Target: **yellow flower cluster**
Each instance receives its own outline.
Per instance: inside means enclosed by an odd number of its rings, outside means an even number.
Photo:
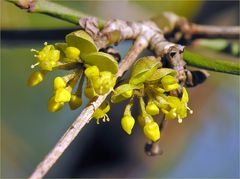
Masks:
[[[159,125],[155,119],[159,114],[164,114],[166,120],[173,119],[177,119],[179,123],[182,123],[182,120],[187,117],[187,110],[189,110],[191,114],[192,112],[187,104],[189,99],[188,98],[188,94],[186,89],[178,84],[178,81],[175,77],[176,71],[171,69],[161,68],[154,60],[150,59],[154,62],[152,64],[147,61],[143,61],[137,62],[133,68],[133,72],[128,84],[121,85],[115,89],[111,100],[116,103],[130,98],[130,103],[127,105],[121,122],[123,130],[130,135],[135,124],[135,120],[131,114],[132,99],[135,97],[139,98],[139,102],[141,111],[138,117],[138,121],[139,125],[143,128],[143,131],[146,137],[154,142],[160,139],[160,130]],[[180,97],[173,95],[174,94],[179,94]],[[145,105],[145,101],[147,101],[147,105]],[[143,60],[149,60],[148,58]]]
[[[84,92],[87,98],[91,99],[95,96],[102,95],[112,90],[116,82],[115,74],[118,69],[117,63],[113,56],[102,52],[98,52],[95,44],[92,38],[84,31],[77,31],[66,35],[66,43],[57,43],[54,45],[44,43],[44,47],[39,51],[32,49],[31,51],[35,52],[35,56],[37,60],[37,63],[31,66],[32,68],[39,67],[39,70],[32,73],[28,80],[28,86],[35,86],[42,82],[47,73],[56,70],[71,70],[71,72],[66,75],[61,77],[59,76],[54,79],[53,86],[53,91],[54,95],[48,100],[48,110],[51,112],[56,112],[63,108],[64,103],[69,103],[70,109],[74,110],[81,106],[82,102],[82,91],[84,84],[84,80],[88,80]],[[106,114],[110,108],[109,104],[107,105],[103,104],[96,111],[93,116],[99,121],[102,117],[104,121],[108,121],[109,119]],[[78,83],[78,87],[74,93],[73,91]]]
[[[85,31],[77,31],[66,35],[66,43],[59,43],[52,45],[45,43],[43,48],[39,51],[32,49],[31,51],[36,52],[35,56],[37,60],[36,64],[32,65],[32,68],[39,67],[40,69],[32,74],[28,81],[28,86],[35,86],[42,82],[47,73],[57,69],[66,70],[71,70],[71,72],[64,76],[55,78],[53,84],[53,95],[48,102],[48,110],[52,112],[56,112],[62,109],[65,103],[68,103],[70,108],[73,110],[81,106],[82,102],[82,90],[84,89],[85,96],[90,100],[97,96],[106,94],[112,91],[111,102],[116,103],[129,99],[129,103],[126,106],[121,122],[122,127],[125,132],[130,135],[135,124],[135,120],[131,113],[134,97],[139,98],[140,109],[140,113],[137,119],[140,126],[141,126],[146,137],[154,142],[160,139],[160,129],[156,118],[160,113],[164,114],[166,120],[177,119],[180,124],[183,119],[187,117],[187,110],[193,111],[188,106],[188,94],[186,89],[178,84],[176,77],[176,71],[168,68],[163,68],[159,58],[151,57],[144,57],[140,59],[134,64],[130,78],[126,83],[121,85],[114,89],[117,78],[115,76],[118,70],[118,63],[114,57],[104,52],[99,52],[92,38]],[[91,117],[96,119],[98,124],[100,119],[104,122],[110,120],[107,113],[110,109],[110,104],[105,100]]]

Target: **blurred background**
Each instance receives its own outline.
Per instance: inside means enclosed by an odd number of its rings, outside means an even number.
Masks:
[[[239,76],[210,72],[210,77],[205,83],[189,90],[190,98],[190,107],[194,110],[194,114],[190,116],[181,125],[174,121],[169,121],[162,134],[160,145],[164,152],[162,156],[150,157],[144,153],[145,138],[142,131],[138,125],[134,126],[133,135],[129,136],[121,129],[120,121],[124,105],[113,105],[110,114],[111,122],[98,125],[93,120],[85,127],[60,159],[47,175],[47,177],[64,178],[78,177],[111,178],[123,177],[130,178],[239,178]],[[52,42],[62,42],[66,34],[77,28],[73,25],[41,14],[29,14],[9,3],[1,0],[1,178],[24,178],[30,175],[36,166],[50,150],[82,110],[71,111],[67,105],[59,113],[48,113],[47,108],[47,102],[52,93],[52,82],[57,73],[51,74],[38,86],[31,89],[27,87],[26,82],[31,72],[30,65],[34,63],[33,53],[29,52],[31,48],[40,49],[45,41]],[[184,16],[197,23],[217,25],[239,25],[239,1],[129,1],[58,1],[59,3],[87,13],[107,19],[112,18],[118,18],[126,20],[136,20],[147,19],[164,11],[171,11]],[[239,60],[239,58],[222,52],[217,54],[201,47],[199,53],[205,54],[232,60]],[[117,47],[123,57],[131,43],[126,41]]]

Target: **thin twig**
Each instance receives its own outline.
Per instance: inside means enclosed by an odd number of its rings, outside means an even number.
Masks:
[[[45,175],[51,168],[54,164],[60,157],[66,149],[71,143],[75,138],[84,126],[87,124],[94,112],[101,104],[106,98],[109,93],[98,97],[95,101],[91,103],[85,108],[84,109],[78,117],[68,129],[55,146],[48,154],[43,160],[36,168],[35,170],[29,178],[30,179],[39,179],[44,177]],[[141,52],[147,47],[148,43],[144,37],[139,37],[135,42],[134,44],[128,52],[122,62],[119,66],[119,70],[117,74],[117,78],[118,77],[122,76],[124,72],[128,70],[128,69],[133,63]]]

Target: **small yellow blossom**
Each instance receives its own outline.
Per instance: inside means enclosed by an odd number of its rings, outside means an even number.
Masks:
[[[104,121],[102,122],[110,121],[109,116],[108,118],[107,112],[109,112],[110,108],[110,104],[109,106],[108,102],[104,101],[100,106],[101,107],[97,108],[92,116],[94,118],[97,120],[97,124],[99,124],[99,120],[101,119]]]
[[[111,72],[107,71],[102,71],[104,72],[100,72],[99,78],[98,76],[94,76],[92,79],[93,89],[94,87],[94,89],[97,94],[101,95],[105,94],[111,90],[112,90],[112,89],[116,83],[116,79],[115,74],[114,76]]]
[[[57,62],[59,61],[60,57],[60,51],[56,49],[55,48],[53,45],[47,45],[47,43],[44,43],[45,46],[44,47],[41,51],[38,51],[34,49],[30,50],[33,51],[37,53],[38,54],[34,56],[37,58],[38,62],[36,64],[32,65],[32,69],[33,68],[38,65],[39,65],[42,70],[52,71],[52,68],[57,66]]]

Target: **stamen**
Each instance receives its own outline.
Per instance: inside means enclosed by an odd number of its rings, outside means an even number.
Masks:
[[[97,118],[96,123],[99,124],[99,119],[98,120]]]
[[[32,65],[31,66],[32,69],[39,65],[39,62],[36,63]]]
[[[45,47],[47,45],[49,44],[46,42],[44,42]]]
[[[106,122],[105,115],[102,120],[104,121],[102,122]]]
[[[175,117],[178,115],[174,112],[173,115]]]
[[[106,114],[106,121],[109,122],[110,120],[109,116]]]
[[[190,114],[193,114],[193,110],[191,110],[186,104],[186,107],[189,111]]]
[[[178,123],[182,123],[182,120],[178,114]]]
[[[35,49],[32,49],[29,51],[38,53],[40,52]]]

